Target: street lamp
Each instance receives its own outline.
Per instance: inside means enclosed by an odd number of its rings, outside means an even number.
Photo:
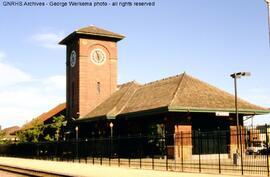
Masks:
[[[112,122],[111,121],[109,125],[110,127],[110,134],[111,132],[110,141],[110,155],[112,158],[113,146],[113,126],[114,126]]]
[[[239,132],[239,122],[238,109],[237,94],[237,79],[239,79],[243,76],[249,76],[251,75],[250,72],[237,72],[239,73],[234,73],[230,75],[234,80],[234,84],[235,96],[235,110],[237,125],[236,129],[237,128],[236,132],[237,130],[237,152],[238,154],[239,146],[239,136],[238,138]]]
[[[110,125],[111,138],[113,138],[113,126],[114,126],[112,122],[110,122],[109,127]]]
[[[79,127],[77,126],[75,127],[76,135],[76,159],[78,159],[78,141],[79,137],[78,136]]]

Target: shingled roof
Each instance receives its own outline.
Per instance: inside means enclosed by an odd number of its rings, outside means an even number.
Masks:
[[[4,138],[2,139],[10,139],[15,137],[15,132],[19,130],[21,128],[18,126],[11,126],[13,127],[9,127],[2,130],[4,133]]]
[[[22,130],[28,129],[33,127],[35,125],[43,123],[53,117],[59,114],[66,109],[66,103],[61,103],[63,104],[60,104],[53,108],[47,112],[43,113],[39,116],[35,118],[29,122],[23,125],[21,129]]]
[[[139,113],[143,113],[156,111],[175,112],[214,112],[221,111],[233,113],[235,112],[235,108],[234,95],[228,93],[207,83],[206,83],[184,73],[179,75],[160,80],[143,85],[139,85],[133,82],[122,85],[113,95],[99,105],[87,115],[78,120],[84,120],[97,117],[105,117],[110,118],[115,117],[118,115],[133,115]],[[239,113],[248,115],[251,114],[261,114],[270,113],[269,109],[264,108],[250,103],[239,98],[238,105]]]
[[[72,33],[62,40],[59,44],[66,44],[70,41],[75,37],[79,35],[88,38],[99,37],[103,37],[114,41],[118,41],[124,38],[124,36],[120,34],[116,33],[91,25],[92,26],[85,27],[77,30]]]
[[[137,89],[141,86],[134,81],[118,86],[118,91],[114,92],[107,100],[103,102],[99,105],[83,118],[82,119],[86,118],[95,117],[106,117],[111,118],[109,117],[114,117],[120,113],[125,106],[129,101],[129,100]]]

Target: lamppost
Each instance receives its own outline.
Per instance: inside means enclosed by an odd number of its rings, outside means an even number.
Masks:
[[[113,126],[114,126],[112,122],[111,121],[109,125],[110,127],[111,138],[113,138]]]
[[[78,136],[79,127],[77,126],[75,127],[76,135],[76,159],[78,159],[78,141],[79,137]]]
[[[113,146],[113,126],[114,126],[112,122],[111,121],[109,125],[110,127],[110,135],[111,133],[110,138],[110,155],[112,158]]]
[[[239,146],[239,136],[238,138],[239,132],[239,122],[238,109],[237,94],[237,79],[241,78],[243,76],[249,76],[251,75],[250,72],[236,72],[238,73],[234,73],[230,75],[234,80],[234,84],[235,98],[235,110],[237,125],[236,130],[237,128],[236,132],[237,130],[237,152],[238,154]]]

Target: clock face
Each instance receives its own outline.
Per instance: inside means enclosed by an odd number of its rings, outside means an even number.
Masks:
[[[76,62],[76,54],[75,50],[72,50],[71,54],[70,55],[70,66],[73,67],[75,66]]]
[[[93,50],[92,51],[90,55],[91,60],[94,64],[99,65],[101,65],[105,63],[106,59],[106,53],[102,50],[98,48]]]

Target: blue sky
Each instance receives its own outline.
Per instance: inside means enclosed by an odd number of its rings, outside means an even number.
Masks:
[[[237,0],[174,0],[168,1],[156,0],[156,7],[59,7],[4,7],[1,0],[0,9],[0,90],[0,125],[4,127],[15,125],[21,125],[60,103],[65,101],[65,48],[56,44],[64,37],[75,30],[92,24],[124,35],[127,37],[118,43],[118,50],[119,62],[118,69],[119,83],[135,80],[141,83],[149,82],[185,72],[191,75],[227,91],[233,94],[233,81],[229,76],[232,72],[245,71],[251,72],[251,77],[241,78],[238,82],[239,96],[253,103],[270,108],[270,53],[268,40],[267,11],[266,3],[262,0],[251,1]],[[256,123],[270,122],[268,115],[263,118],[255,118]]]

